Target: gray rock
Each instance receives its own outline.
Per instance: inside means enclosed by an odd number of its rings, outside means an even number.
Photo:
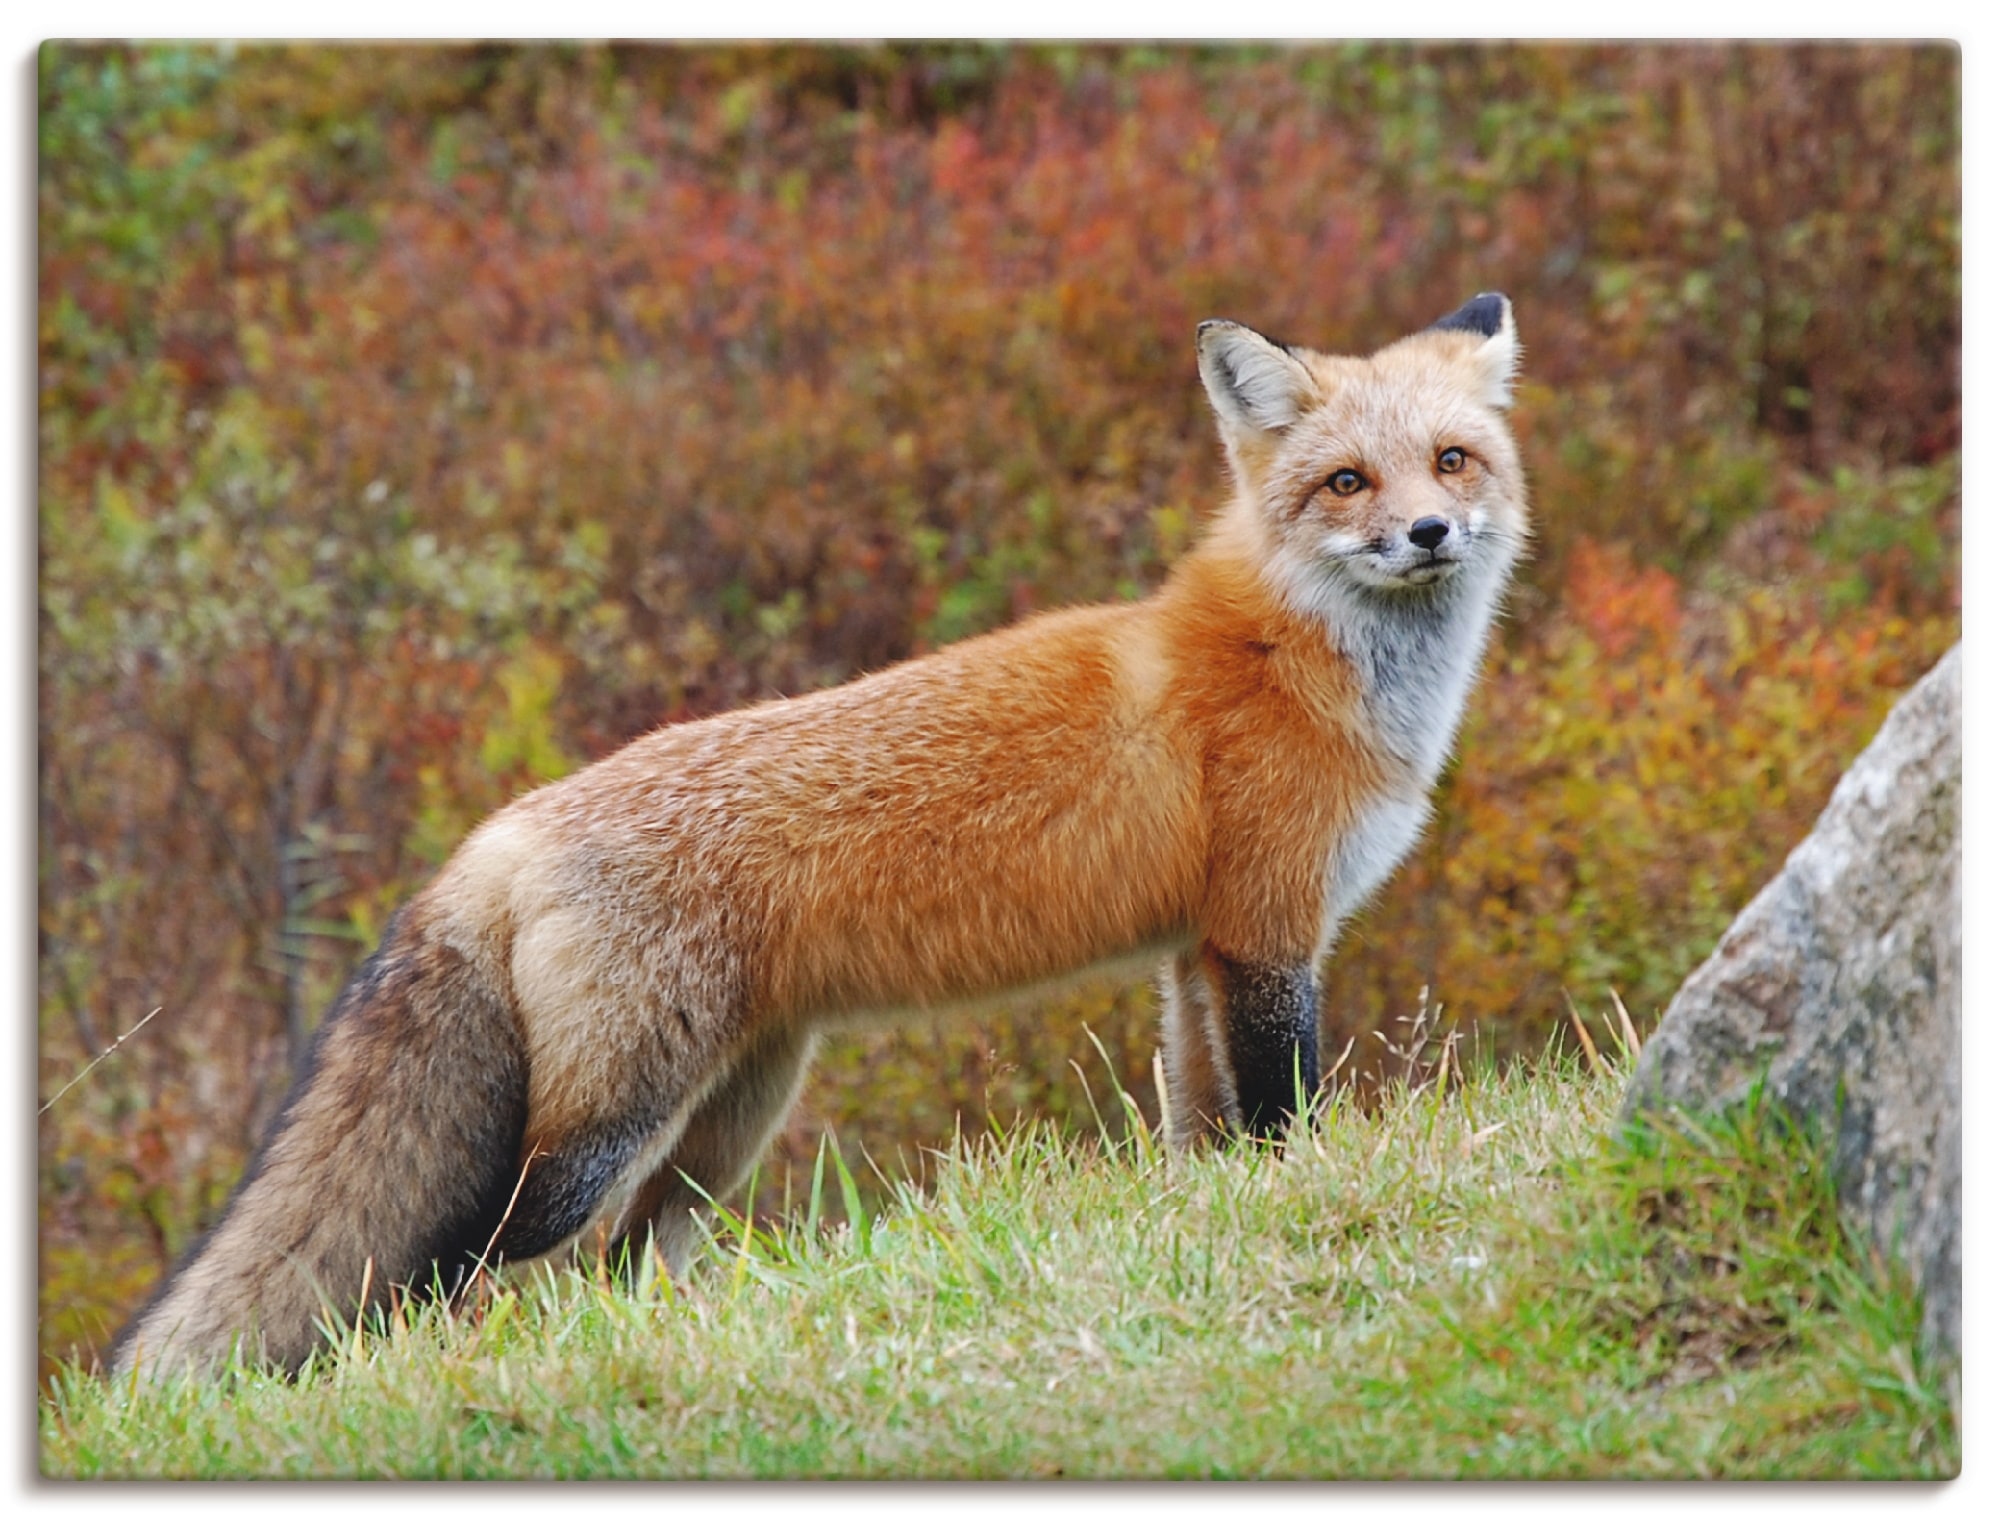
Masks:
[[[1925,1296],[1925,1341],[1954,1359],[1960,1348],[1961,1075],[1960,1071],[1961,655],[1957,645],[1894,707],[1877,736],[1839,783],[1814,829],[1679,990],[1637,1063],[1622,1116],[1664,1104],[1709,1111],[1742,1100],[1761,1075],[1774,1098],[1833,1137],[1833,1163],[1841,1203],[1889,1255],[1907,1265]]]

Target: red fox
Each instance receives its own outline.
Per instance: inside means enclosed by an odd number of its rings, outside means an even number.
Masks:
[[[316,1347],[319,1318],[379,1306],[393,1287],[453,1291],[479,1259],[520,1261],[555,1250],[595,1221],[683,1269],[699,1231],[692,1207],[739,1184],[793,1100],[822,1029],[961,1009],[1107,966],[1161,965],[1170,1130],[1183,1144],[1228,1131],[1277,1136],[1318,1081],[1316,970],[1341,924],[1396,866],[1420,832],[1505,584],[1529,533],[1523,472],[1505,418],[1519,351],[1509,302],[1484,293],[1430,327],[1365,357],[1324,356],[1219,320],[1198,328],[1198,371],[1218,420],[1234,487],[1225,507],[1150,600],[1045,614],[835,688],[659,730],[491,816],[402,911],[326,1017],[300,1079],[219,1222],[125,1329],[110,1356],[118,1374],[212,1371],[231,1356],[296,1369]]]

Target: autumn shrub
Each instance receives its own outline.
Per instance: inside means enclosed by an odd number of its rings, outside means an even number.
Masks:
[[[1328,1035],[1362,1075],[1424,993],[1502,1052],[1539,1046],[1563,1001],[1616,987],[1644,1017],[1799,835],[1894,693],[1956,634],[1958,533],[1958,54],[1949,46],[1136,48],[50,47],[39,59],[40,1053],[48,1092],[156,1005],[163,1014],[42,1119],[43,1287],[49,1343],[101,1334],[144,1275],[213,1214],[329,996],[401,901],[486,811],[656,725],[834,681],[1055,604],[1144,593],[1195,536],[1224,486],[1190,351],[1194,323],[1219,314],[1313,345],[1365,350],[1490,287],[1514,296],[1529,355],[1518,415],[1540,533],[1425,843],[1328,967]],[[824,1121],[888,1164],[969,1124],[1027,1109],[1094,1123],[1075,1063],[1150,1100],[1149,994],[1128,987],[970,1027],[835,1042],[781,1153],[808,1154]]]

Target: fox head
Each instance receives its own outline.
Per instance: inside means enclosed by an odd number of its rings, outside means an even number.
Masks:
[[[1334,613],[1357,601],[1420,600],[1475,587],[1496,593],[1527,538],[1528,522],[1522,468],[1505,418],[1519,352],[1510,302],[1487,292],[1425,329],[1364,357],[1335,356],[1280,344],[1231,321],[1205,321],[1197,331],[1200,374],[1219,421],[1237,488],[1236,510],[1260,540],[1258,553],[1288,599],[1301,610]]]

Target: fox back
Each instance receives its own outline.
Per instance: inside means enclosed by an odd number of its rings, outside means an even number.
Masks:
[[[1506,580],[1528,534],[1524,479],[1504,417],[1518,349],[1506,299],[1483,294],[1434,326],[1364,358],[1315,354],[1219,321],[1198,330],[1198,365],[1228,456],[1233,489],[1202,540],[1147,601],[1047,614],[836,688],[660,730],[494,814],[406,908],[324,1021],[305,1071],[222,1218],[121,1335],[112,1364],[149,1375],[213,1368],[232,1353],[295,1368],[317,1345],[322,1324],[382,1306],[393,1291],[456,1291],[482,1268],[556,1251],[596,1224],[619,1255],[655,1247],[679,1271],[699,1234],[693,1209],[739,1184],[793,1101],[821,1031],[859,1020],[937,1015],[1048,987],[1074,975],[1159,967],[1172,1137],[1185,1146],[1240,1132],[1277,1140],[1318,1087],[1318,967],[1346,918],[1381,884],[1419,834]]]

